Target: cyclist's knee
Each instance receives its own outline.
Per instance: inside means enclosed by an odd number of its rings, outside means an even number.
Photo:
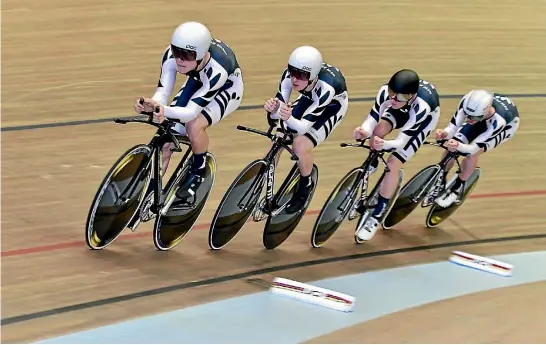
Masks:
[[[295,153],[299,155],[304,154],[310,152],[313,147],[313,144],[311,140],[305,136],[301,135],[303,136],[297,136],[294,140],[292,147]]]
[[[193,120],[185,124],[186,132],[189,137],[192,138],[194,137],[204,130],[205,130],[208,125],[208,122],[204,116],[201,115],[199,116]]]
[[[474,162],[478,161],[479,157],[484,151],[485,150],[481,149],[479,151],[472,155],[466,156],[467,157],[463,158],[463,162]]]
[[[387,165],[391,172],[396,173],[398,173],[398,170],[403,166],[404,162],[402,162],[399,158],[394,155],[390,155],[389,159],[387,161]]]

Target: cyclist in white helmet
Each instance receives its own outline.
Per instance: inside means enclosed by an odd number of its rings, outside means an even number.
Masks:
[[[205,169],[206,155],[209,144],[209,138],[206,129],[210,126],[215,125],[239,107],[244,88],[241,70],[233,50],[225,43],[211,37],[209,30],[205,25],[195,22],[187,22],[178,26],[172,35],[171,42],[163,53],[159,81],[154,95],[150,98],[146,98],[143,106],[137,100],[134,107],[136,112],[153,111],[156,105],[160,105],[160,111],[153,115],[157,122],[162,122],[165,117],[178,120],[183,124],[176,124],[175,128],[180,135],[188,137],[192,145],[193,161],[188,177],[177,193],[182,202],[194,192],[203,180]],[[187,79],[169,105],[168,100],[173,90],[178,73],[186,75]],[[172,142],[163,146],[163,173],[165,173],[172,154],[171,150]],[[152,189],[150,184],[149,194],[147,202],[149,207]]]
[[[436,139],[450,139],[444,144],[451,151],[458,151],[466,155],[461,164],[462,171],[457,177],[453,185],[435,200],[438,205],[445,208],[456,202],[461,195],[463,183],[471,176],[478,163],[479,156],[485,152],[490,151],[513,138],[519,127],[519,112],[513,101],[508,97],[486,90],[472,90],[461,99],[458,108],[447,127],[436,131]],[[452,168],[454,161],[447,167],[448,171]]]
[[[294,213],[302,209],[316,181],[312,181],[311,176],[313,165],[312,149],[325,141],[337,126],[341,123],[348,109],[348,94],[345,79],[339,69],[323,62],[322,54],[315,48],[310,46],[302,46],[295,49],[289,57],[288,64],[281,77],[276,97],[270,99],[265,103],[264,108],[270,115],[268,121],[284,120],[288,130],[295,134],[292,148],[299,158],[298,163],[300,174],[300,183],[298,189],[289,202],[286,209],[289,212]],[[298,91],[299,95],[292,105],[289,101],[292,90]]]

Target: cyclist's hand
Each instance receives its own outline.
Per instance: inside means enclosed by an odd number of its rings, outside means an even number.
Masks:
[[[267,100],[264,106],[264,108],[267,112],[271,113],[275,113],[278,109],[280,104],[279,100],[276,98],[270,98],[272,99]]]
[[[282,104],[280,108],[280,110],[279,115],[281,119],[285,121],[289,119],[292,115],[292,108],[290,105]]]
[[[156,114],[155,109],[153,114],[154,122],[158,123],[162,123],[164,120],[165,119],[164,114],[164,107],[161,105],[159,105],[159,112],[157,112]]]
[[[445,139],[448,135],[448,132],[442,129],[437,129],[435,135],[436,133],[436,139],[439,140]]]
[[[140,114],[140,113],[144,111],[147,112],[152,112],[157,104],[153,99],[149,98],[142,97],[144,100],[144,104],[140,104],[140,98],[136,100],[134,107],[135,111]]]
[[[377,136],[376,135],[373,139],[372,144],[372,148],[378,151],[382,150],[384,145],[385,140],[384,139]]]
[[[458,147],[460,143],[457,141],[453,139],[450,139],[447,143],[447,147],[449,151],[453,152],[457,151]]]
[[[362,140],[365,139],[369,137],[369,133],[361,127],[359,126],[354,129],[353,135],[354,139],[358,140]]]

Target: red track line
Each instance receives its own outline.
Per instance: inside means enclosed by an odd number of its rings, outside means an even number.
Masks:
[[[506,192],[496,193],[489,193],[481,194],[471,195],[468,197],[472,199],[495,198],[515,197],[522,196],[546,195],[546,190],[529,190],[527,191]]]
[[[73,241],[69,242],[65,242],[47,245],[25,248],[5,251],[1,253],[1,257],[6,257],[23,255],[46,252],[70,248],[81,247],[87,248],[84,241]],[[546,195],[546,190],[529,190],[527,191],[506,192],[479,194],[472,195],[468,198],[474,199],[497,198],[528,196],[539,195]],[[130,233],[120,236],[119,239],[133,239],[151,236],[151,232],[140,232],[138,233]],[[210,224],[205,223],[203,224],[197,224],[193,229],[209,229]],[[308,210],[305,215],[317,215],[321,210]]]

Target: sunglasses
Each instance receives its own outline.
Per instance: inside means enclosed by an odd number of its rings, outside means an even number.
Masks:
[[[291,77],[294,77],[299,80],[309,80],[310,78],[310,72],[301,70],[289,65],[288,67],[288,71],[289,71]]]
[[[171,49],[173,53],[174,57],[184,61],[196,61],[196,53],[197,52],[184,49],[171,45]]]
[[[410,97],[406,98],[403,94],[398,93],[394,93],[393,91],[389,89],[389,98],[398,102],[407,102],[412,98]]]
[[[478,122],[484,119],[484,116],[480,116],[472,115],[468,114],[463,108],[463,112],[467,119],[469,120]]]

